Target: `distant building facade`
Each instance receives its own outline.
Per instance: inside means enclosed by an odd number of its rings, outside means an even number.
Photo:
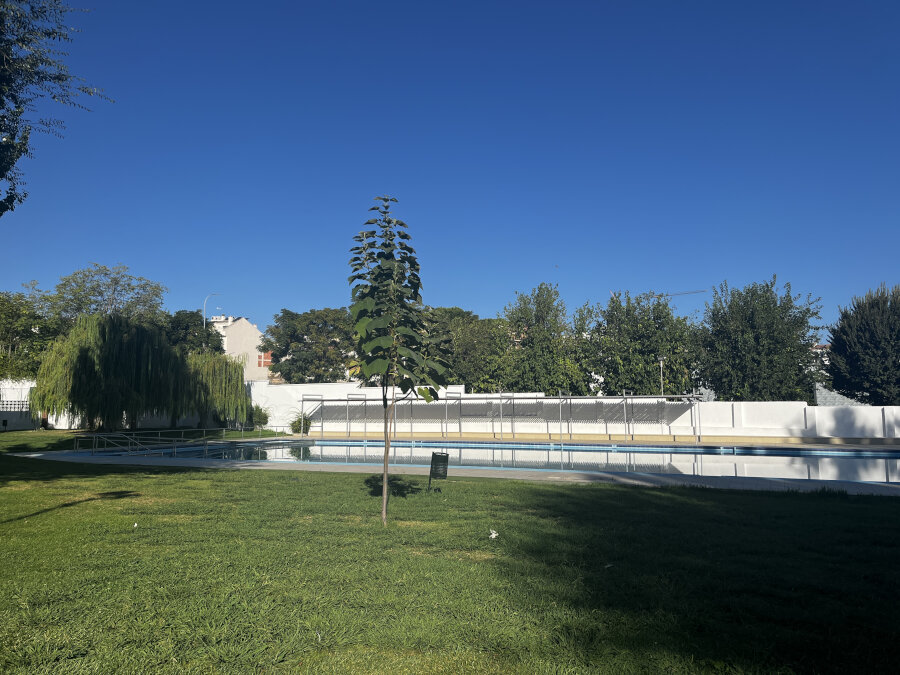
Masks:
[[[815,405],[820,406],[863,406],[868,405],[828,389],[822,383],[815,383]],[[830,344],[817,344],[811,349],[820,359],[823,369],[827,368],[830,361],[829,355],[830,349]]]
[[[256,325],[250,322],[246,317],[220,316],[212,316],[209,321],[223,337],[223,346],[226,354],[242,360],[244,364],[244,382],[261,381],[268,381],[270,374],[268,366],[271,365],[271,352],[260,352],[260,345],[263,335]]]

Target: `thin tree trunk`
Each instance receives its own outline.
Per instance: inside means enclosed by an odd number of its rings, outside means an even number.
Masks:
[[[383,466],[382,503],[382,523],[386,528],[387,520],[387,510],[389,490],[389,475],[390,431],[390,409],[386,404],[384,407],[384,462]]]

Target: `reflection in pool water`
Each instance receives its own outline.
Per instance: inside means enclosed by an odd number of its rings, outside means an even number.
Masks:
[[[757,475],[807,478],[812,476],[811,466],[820,461],[876,460],[880,464],[900,458],[900,452],[893,450],[843,450],[831,448],[688,447],[621,446],[577,443],[522,442],[505,443],[470,441],[421,441],[399,440],[392,444],[390,464],[428,466],[434,451],[449,453],[449,466],[558,470],[663,473],[706,475]],[[224,443],[202,447],[185,447],[178,450],[178,457],[203,457],[226,460],[380,465],[383,459],[383,445],[375,441],[314,439]]]

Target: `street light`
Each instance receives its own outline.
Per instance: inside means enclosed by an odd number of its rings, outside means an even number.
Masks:
[[[203,326],[204,332],[206,325],[206,303],[210,297],[219,295],[221,294],[215,293],[210,293],[205,299],[203,305]]]
[[[664,395],[663,380],[663,364],[666,359],[662,356],[658,357],[660,368],[660,395],[662,396]]]

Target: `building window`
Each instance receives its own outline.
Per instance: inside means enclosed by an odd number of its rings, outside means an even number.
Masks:
[[[267,352],[263,353],[258,353],[258,367],[269,367],[272,363],[271,352]]]

